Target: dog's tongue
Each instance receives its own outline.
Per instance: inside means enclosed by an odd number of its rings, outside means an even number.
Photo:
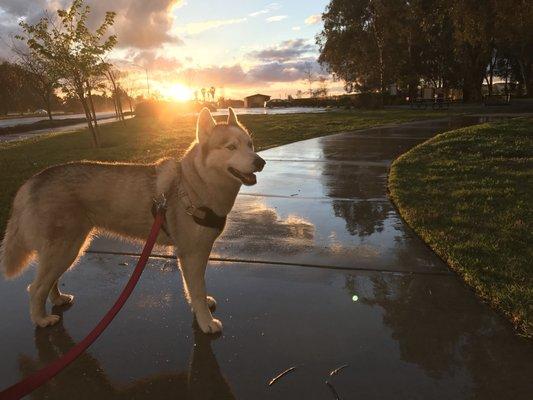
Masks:
[[[243,179],[243,183],[247,186],[255,185],[257,182],[256,175],[252,173],[248,174],[242,174]]]

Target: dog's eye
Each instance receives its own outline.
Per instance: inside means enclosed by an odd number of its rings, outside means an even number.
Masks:
[[[231,151],[232,151],[236,150],[236,146],[232,144],[229,145],[225,147],[227,148],[227,149]]]

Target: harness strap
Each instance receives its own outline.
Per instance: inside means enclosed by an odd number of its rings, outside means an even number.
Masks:
[[[176,185],[177,189],[177,194],[178,200],[184,208],[186,213],[191,216],[196,223],[202,226],[213,228],[222,231],[225,226],[227,218],[226,215],[222,217],[218,215],[211,209],[204,206],[198,207],[193,204],[186,189],[182,183],[182,172],[181,163],[177,161],[176,165],[177,181]],[[164,224],[161,229],[170,237],[168,230]],[[154,198],[154,204],[152,207],[152,213],[155,217],[154,213],[156,202]]]

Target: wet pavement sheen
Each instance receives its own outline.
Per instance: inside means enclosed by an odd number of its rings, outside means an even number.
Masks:
[[[428,122],[354,132],[296,143],[261,152],[268,163],[256,186],[243,189],[225,231],[215,247],[212,256],[226,261],[211,261],[207,274],[208,291],[218,299],[217,316],[224,322],[224,332],[222,337],[212,338],[198,332],[182,295],[181,280],[173,259],[153,257],[128,303],[100,339],[81,357],[48,384],[34,393],[33,398],[166,399],[335,399],[325,380],[329,380],[342,399],[527,399],[533,392],[533,345],[515,334],[508,323],[480,301],[404,224],[387,198],[386,177],[391,160],[436,133],[476,122],[471,117],[450,121]],[[0,349],[0,388],[14,383],[38,367],[47,364],[84,337],[115,300],[130,275],[137,257],[104,252],[137,252],[138,246],[99,238],[73,271],[66,273],[62,281],[62,290],[76,294],[76,303],[64,313],[60,326],[34,330],[28,318],[26,289],[34,270],[13,282],[0,281],[1,304]],[[266,383],[278,373],[295,365],[296,369],[269,387]],[[347,367],[331,378],[328,371],[347,363]]]

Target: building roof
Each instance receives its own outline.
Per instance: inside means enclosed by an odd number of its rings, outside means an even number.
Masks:
[[[255,95],[246,96],[245,99],[256,97],[263,97],[269,99],[271,98],[271,96],[260,94],[253,94]]]

